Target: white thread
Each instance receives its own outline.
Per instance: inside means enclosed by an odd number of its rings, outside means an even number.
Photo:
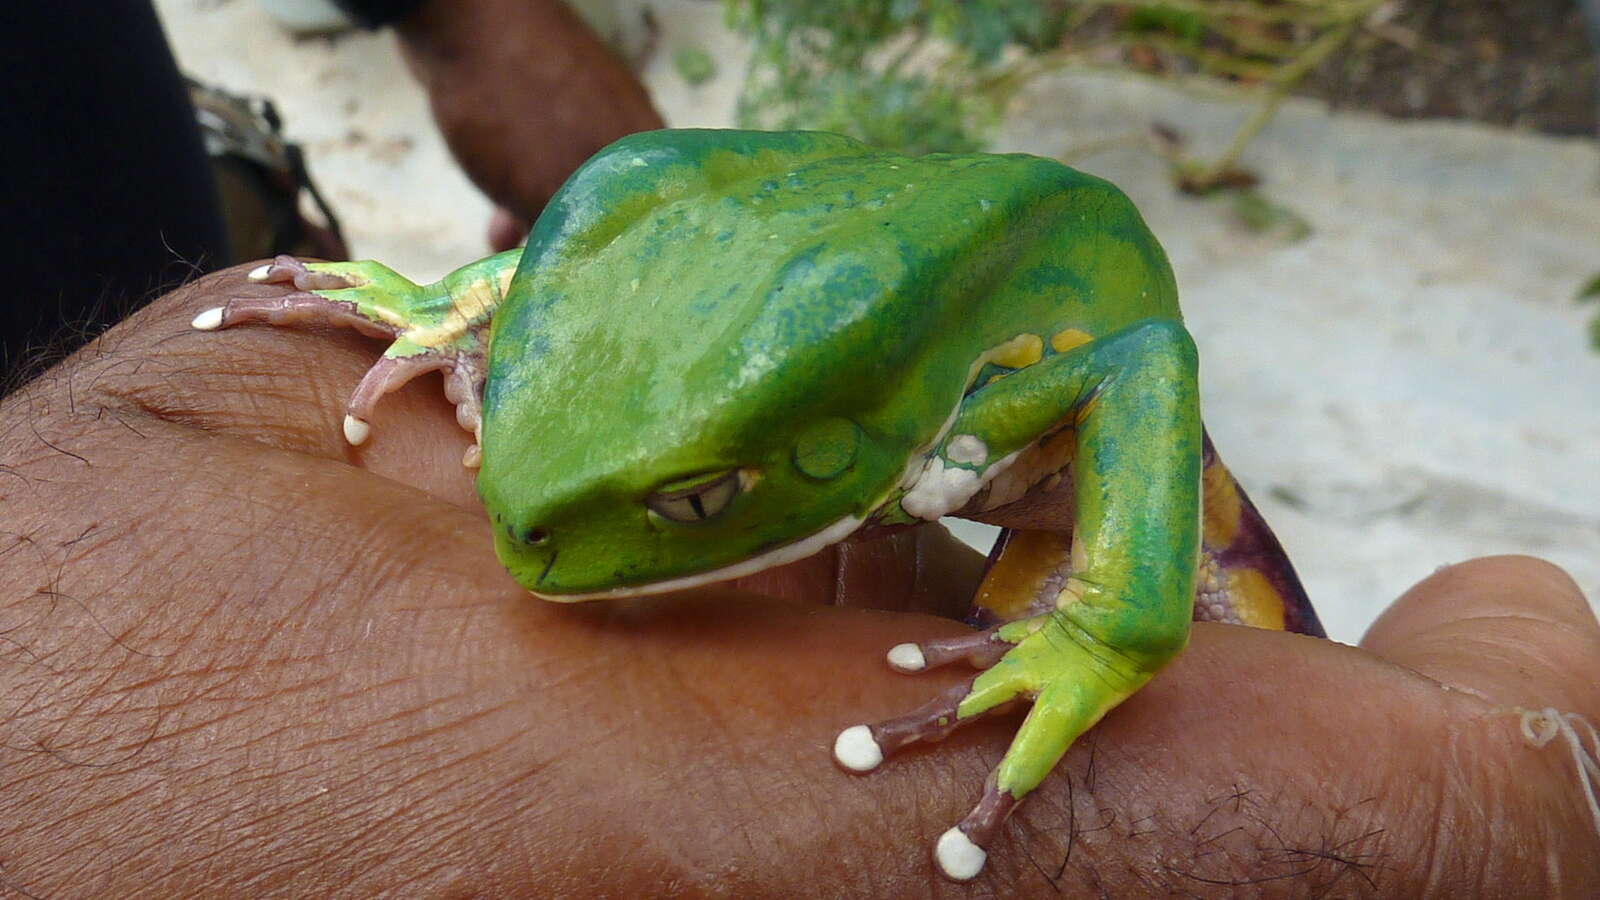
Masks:
[[[1550,707],[1540,710],[1521,710],[1521,730],[1525,739],[1535,748],[1543,748],[1559,734],[1565,739],[1577,770],[1583,794],[1595,822],[1597,834],[1600,834],[1600,798],[1597,794],[1597,788],[1600,784],[1600,732],[1582,716],[1576,713],[1563,713]],[[1586,748],[1574,722],[1587,731],[1591,746]]]

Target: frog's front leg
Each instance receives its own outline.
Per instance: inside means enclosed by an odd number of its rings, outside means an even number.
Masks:
[[[1017,803],[1043,779],[1075,739],[1144,684],[1186,644],[1191,619],[1198,545],[1201,442],[1193,342],[1177,321],[1148,320],[1013,373],[979,390],[959,416],[946,444],[968,434],[983,436],[990,461],[1022,448],[1041,435],[1073,428],[1072,492],[1076,508],[1067,579],[1055,589],[1047,610],[968,638],[895,649],[892,665],[907,670],[966,657],[982,664],[1000,656],[966,686],[906,717],[846,730],[835,752],[843,765],[859,770],[871,769],[882,754],[914,740],[941,737],[955,727],[1018,700],[1032,700],[1032,708],[970,815],[940,838],[935,852],[944,873],[961,881],[978,875],[986,858],[985,850]]]
[[[370,416],[379,399],[417,376],[433,371],[444,371],[446,397],[456,406],[458,423],[476,437],[463,462],[470,467],[477,464],[489,320],[504,294],[521,256],[516,249],[462,267],[434,284],[418,286],[376,261],[308,263],[283,255],[249,273],[252,282],[285,286],[290,292],[274,297],[235,298],[194,318],[192,326],[207,331],[250,322],[289,325],[311,322],[352,327],[368,335],[394,341],[360,382],[347,403],[343,431],[350,444],[359,445],[370,435]]]

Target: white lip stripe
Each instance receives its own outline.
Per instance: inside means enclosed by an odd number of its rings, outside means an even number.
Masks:
[[[728,566],[706,572],[648,584],[620,587],[594,592],[574,594],[547,594],[531,591],[536,597],[555,602],[577,602],[595,599],[635,597],[682,590],[733,579],[808,557],[850,535],[862,524],[863,519],[848,515],[808,537]]]

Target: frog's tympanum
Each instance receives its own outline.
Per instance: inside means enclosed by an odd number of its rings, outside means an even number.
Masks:
[[[634,134],[604,149],[573,175],[537,221],[524,248],[475,262],[423,287],[374,262],[306,263],[284,256],[250,274],[251,281],[284,285],[281,297],[237,299],[194,319],[202,331],[252,322],[338,322],[394,341],[351,395],[343,430],[358,445],[376,400],[418,374],[440,369],[460,423],[478,438],[468,455],[503,564],[533,594],[560,602],[677,591],[756,572],[883,529],[957,515],[1006,526],[973,606],[971,636],[891,648],[888,664],[906,673],[967,659],[981,674],[905,717],[843,729],[833,748],[840,765],[863,773],[906,744],[936,737],[1014,701],[1032,701],[1030,711],[971,813],[936,841],[935,860],[949,878],[976,877],[1009,812],[1047,775],[1069,745],[1185,647],[1192,617],[1319,634],[1320,626],[1278,544],[1205,439],[1198,410],[1195,346],[1180,319],[1174,277],[1162,249],[1119,189],[1053,161],[1024,155],[895,155],[831,134],[674,130]]]

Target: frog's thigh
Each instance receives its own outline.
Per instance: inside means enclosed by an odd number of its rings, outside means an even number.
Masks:
[[[1186,644],[1192,608],[1199,533],[1200,438],[1193,343],[1179,323],[1151,319],[1011,375],[992,387],[1006,387],[972,413],[989,420],[979,433],[1001,434],[1008,420],[1022,421],[1018,434],[1039,434],[1063,420],[1063,405],[1075,427],[1073,575],[1058,594],[1055,610],[1002,626],[997,636],[1016,645],[976,680],[956,710],[963,721],[1021,696],[1034,698],[1033,707],[987,787],[981,804],[940,845],[941,866],[967,852],[963,838],[980,847],[992,839],[1012,806],[1041,781],[1076,738],[1145,683]],[[1053,394],[1055,404],[1038,402]]]

